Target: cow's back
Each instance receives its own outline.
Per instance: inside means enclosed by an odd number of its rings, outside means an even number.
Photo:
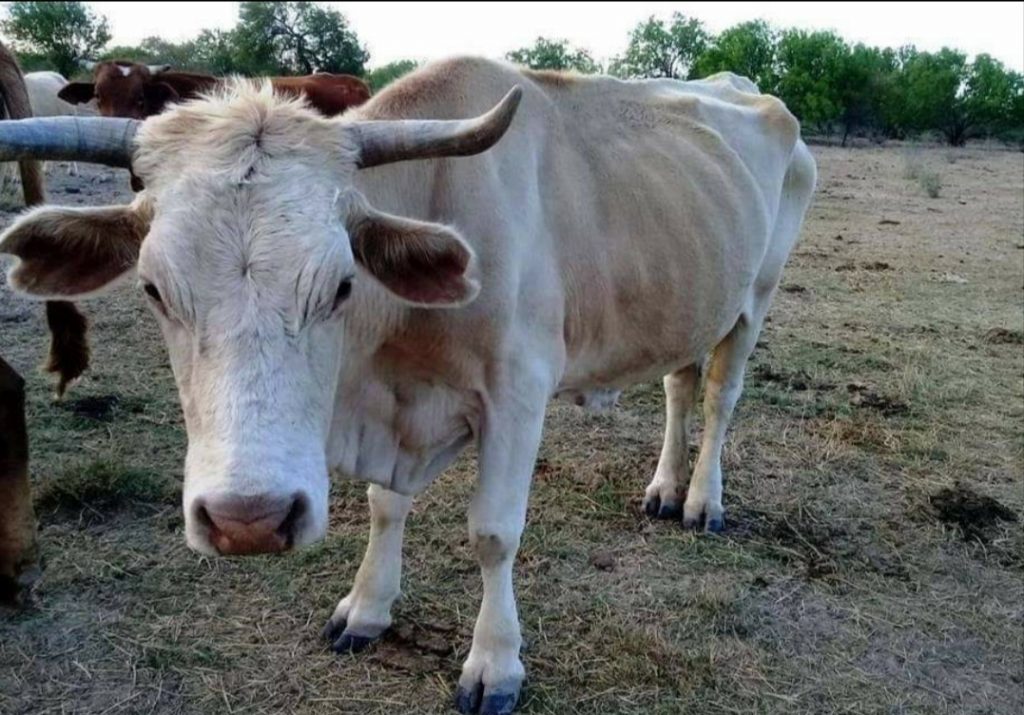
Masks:
[[[524,88],[522,104],[509,132],[490,152],[471,160],[441,160],[378,173],[365,179],[371,197],[387,209],[455,224],[476,250],[484,289],[470,309],[434,320],[470,322],[459,336],[508,344],[495,331],[542,334],[564,346],[564,387],[624,384],[700,358],[730,330],[747,301],[768,250],[788,167],[798,140],[798,123],[778,100],[723,82],[706,82],[691,88],[680,82],[626,82],[610,78],[525,71],[485,60],[457,59],[431,65],[391,85],[354,114],[354,118],[460,118],[484,111],[515,83]]]
[[[44,117],[61,116],[72,116],[77,114],[76,106],[57,97],[60,90],[67,84],[67,80],[61,75],[55,72],[45,71],[25,73],[25,82],[34,116]]]
[[[368,85],[358,78],[350,75],[318,73],[312,75],[297,77],[278,77],[271,80],[276,92],[293,96],[304,96],[312,107],[325,116],[335,116],[364,103],[371,97]]]

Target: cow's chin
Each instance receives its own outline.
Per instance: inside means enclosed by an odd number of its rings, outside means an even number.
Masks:
[[[186,541],[189,547],[204,555],[238,556],[284,552],[318,542],[325,537],[328,520],[328,478],[325,469],[321,478],[314,480],[284,480],[257,486],[250,483],[243,488],[231,488],[231,480],[222,480],[207,487],[190,485],[187,478],[183,499]]]

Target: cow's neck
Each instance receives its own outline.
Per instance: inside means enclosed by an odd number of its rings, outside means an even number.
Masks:
[[[402,493],[417,493],[443,471],[471,439],[477,423],[477,402],[471,386],[476,376],[460,374],[460,364],[439,336],[444,311],[415,310],[402,305],[367,277],[362,288],[354,293],[346,326],[345,358],[339,377],[330,441],[327,452],[330,465],[338,476],[369,481]],[[445,220],[444,209],[435,199],[439,178],[435,161],[392,165],[361,174],[356,186],[376,209],[423,220]]]

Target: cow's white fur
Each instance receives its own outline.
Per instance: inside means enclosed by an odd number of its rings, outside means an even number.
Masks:
[[[721,450],[728,421],[741,388],[743,369],[798,231],[815,182],[815,166],[786,108],[742,79],[726,75],[699,82],[626,83],[608,78],[575,79],[525,72],[487,61],[463,59],[437,63],[410,75],[340,121],[323,120],[294,102],[237,85],[224,96],[180,107],[148,121],[141,132],[135,165],[157,210],[139,258],[139,275],[159,287],[166,307],[157,309],[180,390],[189,436],[184,502],[188,543],[202,551],[212,551],[190,508],[199,493],[302,492],[312,505],[299,531],[299,544],[321,538],[327,526],[327,470],[370,481],[371,538],[354,584],[333,615],[354,634],[374,637],[390,624],[390,608],[399,591],[403,529],[413,495],[424,489],[474,438],[480,450],[480,477],[469,510],[469,536],[483,573],[483,601],[459,684],[491,694],[516,691],[524,675],[511,570],[525,520],[527,497],[547,400],[554,394],[606,396],[636,380],[667,373],[668,425],[662,457],[647,495],[671,505],[686,479],[686,430],[696,393],[696,368],[709,354],[704,443],[683,509],[687,520],[720,518],[722,511]],[[355,262],[347,235],[349,203],[337,198],[359,190],[377,209],[449,225],[477,252],[481,294],[475,302],[452,311],[411,308],[391,295]],[[507,135],[493,150],[476,158],[411,162],[357,173],[348,122],[396,117],[449,118],[481,113],[517,82],[525,87],[522,108]],[[355,291],[341,312],[326,307],[340,278],[356,273]]]

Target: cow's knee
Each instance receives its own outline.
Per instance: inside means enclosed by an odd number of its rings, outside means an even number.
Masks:
[[[481,527],[471,530],[470,537],[471,545],[480,565],[485,568],[497,566],[513,558],[519,546],[519,532],[508,529],[497,529]]]

